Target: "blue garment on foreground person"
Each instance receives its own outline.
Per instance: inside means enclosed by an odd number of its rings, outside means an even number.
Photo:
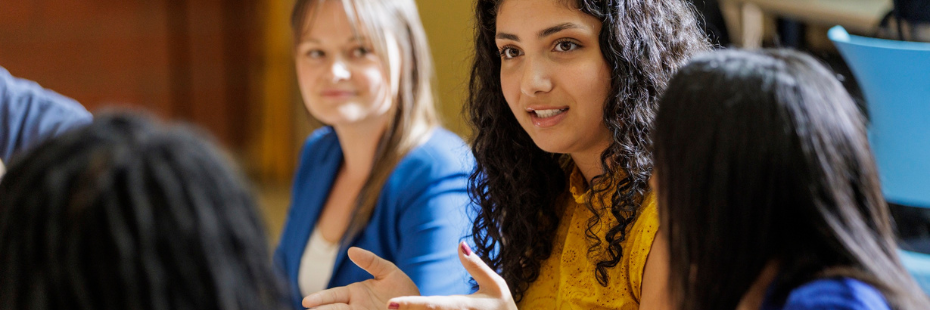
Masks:
[[[456,245],[468,234],[472,222],[467,215],[467,210],[471,205],[467,192],[467,178],[473,168],[474,160],[467,146],[457,135],[437,127],[427,142],[413,149],[399,162],[381,191],[377,205],[367,226],[354,240],[340,247],[328,288],[342,286],[372,278],[369,274],[352,263],[347,257],[346,251],[350,245],[363,248],[393,262],[417,284],[422,295],[441,295],[466,294],[472,291],[468,275],[459,261]],[[303,309],[298,284],[298,274],[301,258],[333,183],[333,179],[343,160],[342,151],[337,136],[331,127],[324,127],[311,134],[304,146],[294,183],[291,207],[274,259],[276,267],[287,276],[295,309]]]
[[[4,68],[0,66],[0,160],[8,164],[13,155],[26,149],[49,137],[55,136],[74,128],[89,124],[92,120],[91,114],[82,106],[74,100],[42,87],[34,82],[14,77]]]
[[[816,280],[796,288],[790,292],[783,304],[772,301],[771,288],[760,310],[804,310],[827,309],[858,310],[886,310],[890,308],[882,294],[872,286],[856,279],[843,277]]]

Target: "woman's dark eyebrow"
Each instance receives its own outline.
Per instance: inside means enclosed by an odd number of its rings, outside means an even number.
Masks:
[[[496,39],[502,39],[515,41],[519,42],[520,40],[518,36],[513,34],[505,33],[497,33],[496,35]]]
[[[567,29],[571,29],[582,28],[582,26],[574,23],[568,22],[544,29],[538,33],[538,38],[541,39],[551,35]]]
[[[574,23],[568,22],[551,27],[541,30],[538,34],[538,38],[541,39],[564,30],[569,29],[582,28],[582,26]],[[496,39],[502,39],[511,40],[519,42],[520,41],[519,36],[512,34],[500,32],[496,34]]]

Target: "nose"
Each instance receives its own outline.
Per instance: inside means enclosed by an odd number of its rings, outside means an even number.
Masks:
[[[351,77],[351,73],[349,69],[347,64],[341,59],[335,58],[330,65],[330,69],[329,71],[332,81],[337,81],[346,80]]]
[[[548,68],[544,59],[526,57],[524,62],[523,75],[521,81],[521,92],[527,96],[535,96],[550,92],[553,86],[549,74]]]

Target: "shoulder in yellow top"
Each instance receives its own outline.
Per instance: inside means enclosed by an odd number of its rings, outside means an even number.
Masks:
[[[594,215],[585,205],[592,191],[585,189],[585,179],[575,167],[570,175],[570,189],[574,199],[567,199],[554,242],[552,255],[542,263],[539,278],[531,284],[519,305],[519,309],[638,309],[641,297],[644,268],[659,225],[655,196],[651,193],[645,198],[635,219],[627,229],[625,238],[622,244],[623,253],[619,265],[608,269],[609,282],[606,287],[599,284],[595,276],[596,263],[601,260],[599,253],[589,253],[590,242],[585,235],[588,220]],[[616,219],[608,215],[603,218],[597,226],[593,228],[596,235],[603,236],[616,223]],[[595,200],[595,209],[601,209],[604,201]]]

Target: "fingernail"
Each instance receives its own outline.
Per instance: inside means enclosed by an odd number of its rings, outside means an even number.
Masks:
[[[472,255],[472,251],[466,242],[462,242],[461,245],[461,247],[466,257]]]
[[[389,303],[388,309],[399,309],[399,304],[395,302],[390,302],[392,303]]]

